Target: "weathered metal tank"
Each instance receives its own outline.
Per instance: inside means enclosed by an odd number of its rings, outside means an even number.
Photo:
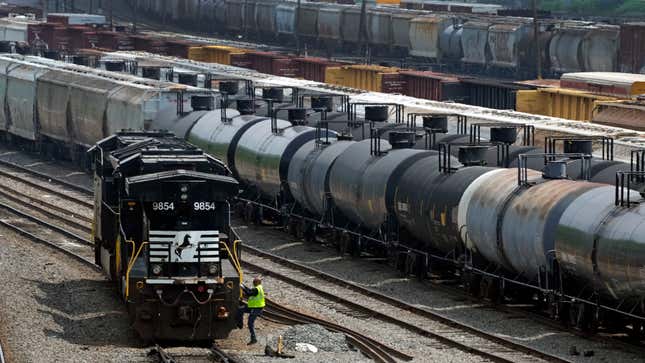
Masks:
[[[588,31],[588,27],[579,26],[571,27],[563,27],[556,29],[552,38],[549,44],[549,56],[552,69],[556,72],[562,73],[583,71],[583,67],[580,55],[580,47],[584,38]]]
[[[329,174],[333,163],[349,146],[355,143],[354,141],[338,141],[331,139],[329,145],[312,140],[303,145],[294,155],[289,166],[288,178],[290,194],[306,209],[313,214],[320,216],[324,215],[329,205]]]
[[[490,64],[497,67],[518,69],[520,66],[534,69],[535,58],[531,46],[533,35],[533,30],[528,24],[522,23],[505,23],[503,24],[494,24],[489,28],[488,39],[491,55],[491,60]]]
[[[288,36],[295,36],[296,32],[296,26],[295,22],[296,14],[296,4],[281,4],[276,7],[276,25],[277,31],[279,35]]]
[[[326,6],[325,7],[321,7],[318,16],[318,36],[322,39],[335,41],[339,42],[342,41],[341,31],[342,13],[343,6]]]
[[[465,63],[483,65],[487,65],[491,58],[490,51],[488,47],[488,37],[489,27],[492,25],[488,22],[478,21],[468,21],[463,26],[461,41],[462,48],[464,56],[461,60]]]
[[[271,126],[271,120],[266,120],[255,123],[245,131],[239,139],[235,151],[234,164],[238,178],[243,182],[254,186],[268,198],[276,198],[287,184],[289,163],[292,157],[303,144],[315,138],[316,129],[305,126],[292,126],[290,122],[278,119],[276,125],[279,131],[275,133]]]
[[[452,60],[459,61],[463,58],[463,52],[461,42],[463,28],[461,24],[451,24],[446,27],[440,35],[439,40],[439,48],[441,53],[441,59],[444,61]]]
[[[419,57],[433,58],[435,59],[439,57],[439,38],[444,29],[448,24],[449,19],[448,18],[441,16],[434,15],[415,18],[410,23],[410,31],[409,35],[410,39],[410,54]]]
[[[629,207],[615,206],[615,190],[613,186],[591,189],[571,202],[564,212],[557,225],[555,249],[559,264],[564,273],[589,281],[596,281],[595,287],[605,296],[614,300],[633,299],[640,301],[640,297],[645,293],[645,284],[642,277],[643,263],[645,256],[645,206],[641,204]],[[627,191],[633,201],[640,200],[640,195],[634,191]]]
[[[352,222],[358,224],[362,224],[362,219],[356,207],[359,203],[361,189],[361,179],[366,169],[381,158],[370,153],[370,148],[372,140],[368,139],[353,144],[347,148],[343,152],[332,165],[329,175],[329,184],[330,192],[336,207]],[[390,149],[389,143],[385,140],[379,139],[381,151],[386,151]]]
[[[221,110],[215,110],[209,112],[198,120],[196,124],[191,128],[187,140],[198,146],[211,155],[225,162],[237,178],[235,163],[235,151],[240,138],[250,127],[259,122],[269,120],[265,117],[260,117],[253,115],[239,115],[238,111],[227,110],[227,117],[230,121],[222,122],[221,114]]]
[[[619,40],[619,27],[606,25],[604,26],[597,26],[590,30],[585,36],[580,46],[580,52],[582,61],[583,70],[587,72],[610,72],[618,70],[617,59]]]

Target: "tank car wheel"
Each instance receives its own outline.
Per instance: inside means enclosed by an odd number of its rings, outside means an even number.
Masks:
[[[427,277],[428,267],[426,263],[426,259],[422,256],[418,255],[417,254],[416,259],[414,274],[418,280],[422,280],[426,278]]]
[[[640,320],[634,319],[632,322],[632,328],[628,330],[628,334],[631,340],[640,341],[644,339],[645,337],[645,324],[644,322]]]
[[[341,256],[346,254],[350,252],[351,236],[346,232],[341,232],[341,233],[338,239],[338,249],[339,253]]]
[[[465,277],[466,282],[465,283],[465,287],[468,293],[473,296],[479,297],[480,295],[480,291],[481,287],[482,279],[481,275],[473,273],[467,273]]]
[[[350,247],[351,245],[350,252],[351,256],[355,258],[357,258],[361,256],[362,246],[362,238],[360,237],[356,237],[358,238],[353,238],[352,237]]]

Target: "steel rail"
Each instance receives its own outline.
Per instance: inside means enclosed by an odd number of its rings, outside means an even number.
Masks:
[[[39,205],[40,203],[48,208],[53,209],[61,213],[65,213],[74,214],[71,211],[41,200],[35,200],[34,198],[20,192],[14,190],[14,193],[18,194],[23,198],[28,198],[28,201],[21,199],[0,189],[0,197],[7,199],[13,202],[23,204],[40,213],[46,215],[51,218],[56,219],[77,229],[85,232],[89,234],[91,233],[91,228],[86,225],[92,221],[86,217],[79,215],[79,219],[82,219],[82,222],[75,221],[56,213],[46,209]]]
[[[289,309],[267,299],[267,305],[262,316],[274,322],[292,325],[303,324],[317,324],[322,326],[329,330],[344,334],[347,338],[349,343],[355,346],[366,355],[377,362],[382,363],[397,363],[395,357],[405,361],[410,361],[413,357],[389,347],[362,334],[334,323]]]
[[[0,176],[12,179],[29,186],[46,192],[68,200],[72,200],[77,203],[85,207],[89,208],[93,208],[93,204],[85,200],[67,194],[27,179],[18,175],[15,175],[5,171],[0,170]],[[35,176],[35,172],[27,170],[26,173],[31,173]]]
[[[555,362],[571,362],[570,360],[497,336],[472,326],[441,315],[409,304],[403,301],[375,291],[324,272],[258,249],[247,245],[243,245],[243,250],[254,255],[271,260],[284,266],[295,269],[320,278],[332,283],[394,306],[409,312],[463,331],[510,349],[538,358]],[[473,347],[457,340],[413,324],[368,308],[353,301],[340,297],[294,278],[252,263],[243,259],[242,264],[256,270],[261,270],[265,275],[273,276],[288,283],[359,311],[369,314],[373,317],[421,335],[432,338],[466,352],[476,354],[495,361],[509,363],[515,360],[500,356],[485,347]]]
[[[80,192],[86,194],[93,194],[93,190],[90,188],[70,182],[59,177],[53,176],[12,162],[0,159],[0,165],[15,169],[24,172],[29,173],[41,179],[48,181],[52,181],[56,183],[67,187],[75,191]]]
[[[239,363],[240,361],[234,358],[229,354],[216,345],[214,343],[214,345],[210,347],[210,352],[215,360],[216,362],[223,363]]]
[[[34,222],[45,227],[55,231],[60,234],[78,241],[85,245],[92,246],[94,245],[94,243],[85,238],[67,230],[61,227],[57,226],[31,214],[21,211],[5,203],[0,202],[0,208],[8,211],[23,218]]]
[[[4,220],[0,219],[0,225],[1,225],[17,233],[22,236],[27,238],[37,243],[39,243],[55,249],[93,268],[98,271],[101,271],[101,268],[92,261],[87,258],[67,249],[60,246],[57,243],[49,241],[30,232],[18,226]]]
[[[163,349],[160,345],[156,344],[151,350],[148,354],[148,356],[156,356],[159,360],[162,363],[178,363],[174,358]]]

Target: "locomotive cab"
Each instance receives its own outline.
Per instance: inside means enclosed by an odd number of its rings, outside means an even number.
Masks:
[[[239,299],[239,262],[237,254],[237,241],[230,226],[229,199],[238,194],[238,184],[224,164],[204,153],[194,146],[165,132],[121,132],[99,142],[93,149],[95,164],[95,206],[94,233],[96,261],[118,285],[120,293],[126,303],[133,326],[144,341],[169,339],[176,340],[208,340],[225,338],[234,327],[236,311]]]

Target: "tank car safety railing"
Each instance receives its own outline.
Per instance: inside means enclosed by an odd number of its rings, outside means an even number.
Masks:
[[[528,181],[528,169],[527,160],[531,158],[544,158],[545,165],[550,161],[556,161],[557,158],[563,158],[567,160],[579,159],[583,160],[580,164],[581,171],[580,175],[582,180],[589,180],[591,175],[590,175],[592,155],[580,153],[543,153],[539,154],[520,154],[518,157],[518,186],[528,186],[533,184]]]
[[[635,172],[644,172],[645,170],[645,149],[639,149],[637,150],[632,150],[631,152],[630,167],[630,171]],[[641,182],[643,181],[642,179]]]
[[[263,101],[267,104],[267,116],[270,117],[273,112],[273,108],[275,104],[290,103],[295,105],[297,102],[299,89],[297,87],[289,86],[254,86],[251,95],[253,102],[256,100]],[[287,89],[291,90],[291,101],[285,102],[283,98],[263,98],[257,99],[256,94],[256,90],[264,90],[267,89],[278,89],[282,90]]]
[[[630,192],[631,190],[632,182],[636,179],[641,179],[645,178],[645,171],[620,171],[616,173],[615,196],[615,205],[623,207],[629,207],[640,202],[636,201],[632,201]],[[641,192],[641,196],[645,193]]]
[[[522,146],[533,146],[535,143],[535,128],[533,125],[529,125],[520,123],[507,123],[483,122],[481,123],[474,123],[470,125],[470,130],[469,134],[471,143],[476,144],[480,143],[482,139],[481,135],[481,131],[482,127],[489,128],[513,128],[522,130]]]
[[[601,135],[597,135],[595,136],[549,136],[545,137],[545,153],[556,153],[558,148],[558,142],[562,142],[562,149],[564,152],[565,143],[570,142],[583,142],[590,141],[588,142],[600,141],[602,144],[602,160],[614,160],[614,139],[610,137]]]
[[[454,172],[459,169],[451,166],[451,148],[453,144],[447,143],[440,143],[438,146],[439,168],[439,171],[445,173],[450,173]]]
[[[127,302],[129,295],[129,281],[130,273],[135,263],[142,251],[144,247],[148,245],[148,242],[143,242],[142,241],[135,254],[136,245],[133,240],[127,240],[127,244],[128,243],[132,245],[132,254],[128,263],[126,274],[125,279],[126,277],[125,286],[125,298]],[[150,264],[147,265],[150,266]]]
[[[308,99],[314,98],[319,96],[324,97],[331,97],[333,101],[333,99],[339,99],[339,103],[336,103],[340,105],[340,112],[349,113],[350,104],[350,100],[349,95],[333,93],[323,93],[303,90],[302,92],[299,92],[298,97],[297,103],[298,107],[304,107],[305,99],[310,98]],[[326,110],[329,112],[335,110]]]
[[[395,124],[403,124],[403,118],[405,110],[405,106],[401,104],[395,103],[381,103],[359,102],[353,102],[349,104],[349,118],[351,122],[357,119],[357,106],[383,106],[394,107],[395,111]]]

